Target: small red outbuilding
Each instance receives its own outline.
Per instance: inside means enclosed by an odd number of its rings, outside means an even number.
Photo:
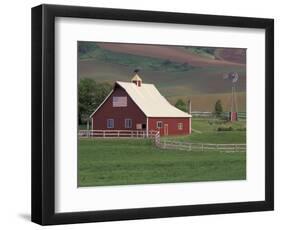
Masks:
[[[144,84],[137,73],[132,79],[131,82],[123,82],[117,81],[115,84],[113,89],[106,98],[95,111],[91,114],[92,124],[92,130],[140,130],[148,132],[150,131],[156,130],[160,131],[160,135],[187,135],[191,133],[191,115],[178,109],[169,103],[159,92],[153,84]]]

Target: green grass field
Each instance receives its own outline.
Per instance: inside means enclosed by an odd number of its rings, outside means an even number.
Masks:
[[[78,175],[79,179],[78,186],[85,186],[119,185],[138,184],[169,183],[182,182],[209,181],[234,180],[242,180],[246,179],[246,152],[225,153],[216,151],[192,152],[177,150],[158,149],[149,139],[121,139],[98,138],[94,139],[79,139],[79,153],[78,157],[79,161],[79,171]],[[193,127],[202,133],[194,133],[190,136],[172,137],[167,137],[176,139],[176,140],[205,143],[246,143],[246,131],[233,131],[217,132],[216,128],[220,125],[216,124],[210,124],[207,119],[193,119]],[[245,126],[245,122],[241,121],[231,125],[235,128],[240,128]],[[229,125],[228,123],[223,125]]]
[[[192,128],[194,131],[192,135],[184,136],[175,136],[161,137],[168,139],[174,139],[180,141],[185,141],[193,143],[204,143],[225,144],[242,144],[246,143],[246,130],[240,131],[246,127],[246,120],[236,122],[234,123],[228,122],[221,124],[216,124],[212,119],[196,118],[192,118]],[[216,131],[220,127],[231,127],[235,130],[233,131]]]
[[[245,153],[231,153],[209,152],[188,152],[177,150],[167,150],[159,149],[152,145],[149,140],[137,140],[125,139],[121,140],[113,139],[85,139],[79,141],[79,186],[123,185],[134,184],[169,183],[182,182],[207,181],[232,180],[242,180],[246,179],[246,157]]]

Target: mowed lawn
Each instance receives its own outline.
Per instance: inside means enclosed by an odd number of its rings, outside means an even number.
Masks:
[[[221,124],[216,123],[214,120],[206,118],[192,118],[192,127],[193,131],[191,135],[183,136],[172,136],[162,137],[162,139],[172,139],[172,140],[188,142],[193,143],[203,143],[224,144],[246,144],[246,130],[243,129],[246,127],[246,121],[242,120],[237,122],[228,122]],[[220,127],[230,127],[230,125],[233,129],[233,131],[216,131]]]
[[[156,148],[148,139],[97,139],[80,139],[79,144],[78,159],[79,163],[78,178],[78,186],[91,186],[114,185],[166,183],[181,182],[208,181],[233,180],[242,180],[246,179],[246,153],[240,153],[202,152],[192,152],[177,150],[167,150]]]

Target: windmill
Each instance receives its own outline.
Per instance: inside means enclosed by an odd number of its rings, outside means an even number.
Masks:
[[[223,79],[228,81],[231,82],[232,89],[231,100],[231,106],[229,116],[229,120],[232,121],[237,121],[238,119],[237,106],[236,89],[236,85],[238,81],[239,77],[238,73],[236,72],[230,72],[228,73],[223,75]]]

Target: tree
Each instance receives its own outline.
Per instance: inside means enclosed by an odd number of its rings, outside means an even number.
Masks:
[[[87,58],[91,57],[92,52],[98,49],[98,47],[95,43],[91,42],[87,42],[81,41],[79,42],[78,43],[78,51],[79,57],[80,59]]]
[[[178,99],[176,103],[175,102],[175,107],[185,112],[187,111],[187,106],[185,102],[181,99]]]
[[[215,104],[215,112],[216,116],[220,117],[223,111],[223,109],[222,105],[221,100],[217,100]]]
[[[98,83],[92,79],[84,78],[85,79],[80,79],[78,87],[78,120],[79,124],[84,123],[85,123],[93,111],[99,106],[109,93],[112,88],[111,84],[105,83]]]

